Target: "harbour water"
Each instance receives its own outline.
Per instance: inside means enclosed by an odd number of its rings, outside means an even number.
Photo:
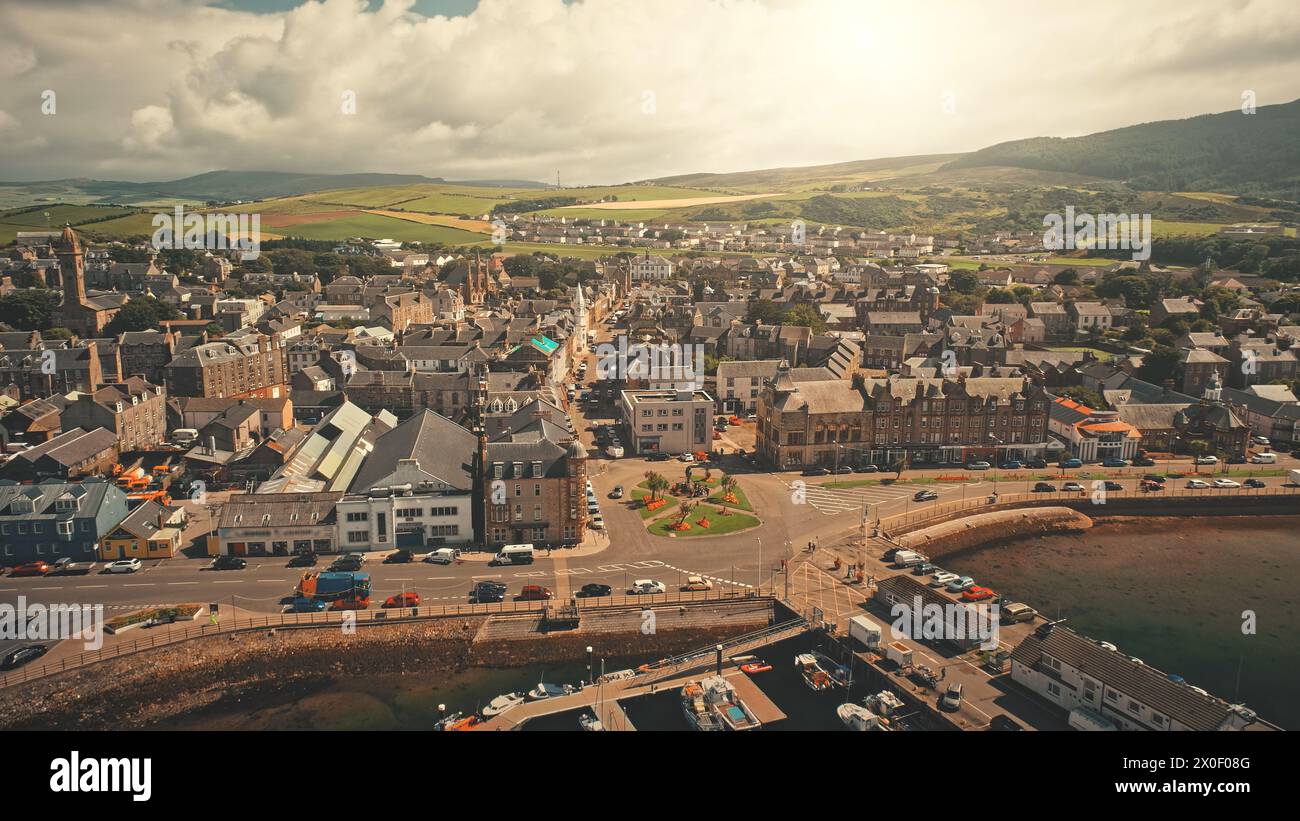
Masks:
[[[1300,644],[1295,635],[1300,610],[1300,520],[1296,517],[1223,517],[1167,518],[1112,517],[1079,534],[1055,535],[987,546],[945,559],[941,565],[1039,609],[1047,617],[1068,619],[1066,624],[1081,633],[1116,645],[1120,650],[1232,702],[1242,702],[1267,719],[1288,729],[1300,729]],[[1253,613],[1255,633],[1242,632]]]

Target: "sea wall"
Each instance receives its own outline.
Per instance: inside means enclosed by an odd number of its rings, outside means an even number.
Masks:
[[[583,659],[589,644],[597,656],[611,658],[644,657],[647,661],[688,651],[766,626],[767,621],[748,614],[734,621],[696,629],[685,627],[662,629],[648,636],[639,632],[538,634],[526,640],[474,641],[488,616],[455,618],[362,626],[352,635],[335,628],[281,629],[218,635],[108,661],[0,690],[0,731],[28,729],[85,730],[147,728],[216,705],[256,704],[268,694],[301,692],[327,684],[331,679],[397,673],[435,676],[471,667],[509,667]]]
[[[894,541],[908,549],[915,550],[933,559],[937,559],[994,542],[1058,533],[1079,532],[1092,527],[1092,520],[1082,513],[1064,506],[1052,506],[1003,510],[962,516],[898,536]]]

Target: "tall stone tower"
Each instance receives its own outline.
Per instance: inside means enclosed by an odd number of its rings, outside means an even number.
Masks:
[[[66,224],[55,251],[59,262],[64,296],[64,309],[65,313],[73,306],[82,306],[86,301],[85,279],[85,256],[75,232]]]

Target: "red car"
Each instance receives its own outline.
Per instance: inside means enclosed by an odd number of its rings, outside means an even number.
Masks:
[[[991,598],[996,594],[993,590],[976,585],[969,588],[962,593],[961,597],[963,601],[972,602],[980,601]]]
[[[418,607],[421,600],[419,594],[414,592],[405,592],[387,598],[381,607],[386,608]]]
[[[553,595],[552,591],[548,588],[537,585],[525,585],[522,589],[518,599],[526,601],[535,600],[547,600],[551,599]]]
[[[53,569],[50,565],[43,561],[35,561],[16,566],[9,575],[16,577],[21,576],[43,576],[49,573]]]
[[[369,605],[369,598],[342,598],[334,601],[330,607],[331,610],[342,611],[366,609]]]

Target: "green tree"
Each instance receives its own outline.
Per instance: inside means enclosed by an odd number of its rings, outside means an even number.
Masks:
[[[18,330],[46,330],[52,326],[53,318],[59,307],[61,299],[58,293],[54,291],[32,289],[28,290],[17,290],[0,298],[0,320]]]
[[[827,326],[825,321],[812,305],[804,304],[799,304],[785,313],[780,323],[784,325],[810,327],[814,333],[824,332]]]
[[[105,335],[114,336],[122,332],[147,330],[158,327],[161,321],[181,318],[182,314],[177,308],[169,303],[149,297],[133,299],[124,306],[104,328]]]

